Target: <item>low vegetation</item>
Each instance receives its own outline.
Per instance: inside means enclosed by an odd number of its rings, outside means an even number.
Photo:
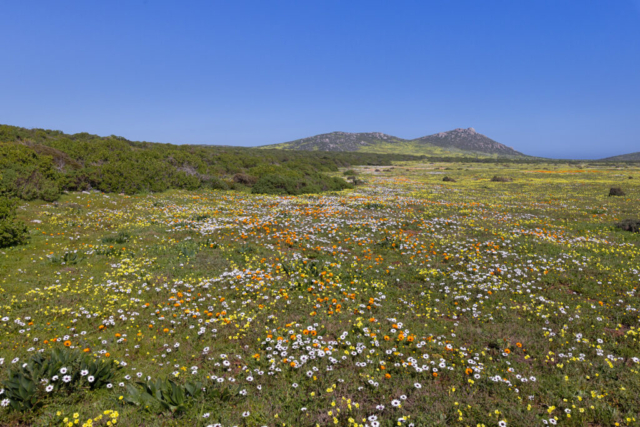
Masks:
[[[635,222],[640,200],[637,168],[569,167],[555,164],[511,165],[397,163],[394,168],[352,167],[366,184],[348,190],[290,196],[300,190],[293,176],[262,175],[249,191],[197,189],[126,195],[93,192],[63,194],[57,202],[20,200],[11,223],[29,224],[29,241],[0,250],[0,389],[0,416],[3,425],[217,425],[274,426],[357,425],[362,426],[423,425],[638,425],[640,354],[637,288],[640,283],[640,235]],[[607,197],[609,187],[623,187],[627,196]],[[513,182],[491,182],[494,175],[516,177]],[[456,182],[442,183],[444,173]]]
[[[390,165],[392,160],[410,160],[414,156],[344,153],[318,153],[226,147],[164,144],[132,141],[116,136],[100,137],[86,133],[69,135],[59,131],[20,128],[0,124],[0,194],[25,200],[56,201],[64,191],[98,190],[102,192],[132,194],[147,192],[159,193],[171,189],[223,189],[248,190],[261,179],[265,178],[257,191],[278,194],[291,190],[291,194],[339,190],[351,187],[346,181],[326,174],[351,165]],[[273,176],[285,177],[286,182],[275,183]]]

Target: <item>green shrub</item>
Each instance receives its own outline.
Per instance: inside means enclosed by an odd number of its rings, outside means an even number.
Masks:
[[[298,194],[340,190],[349,187],[343,180],[324,176],[323,172],[334,172],[352,165],[390,165],[393,160],[410,160],[415,156],[343,152],[313,152],[234,147],[176,145],[130,141],[118,136],[101,137],[85,133],[69,135],[60,131],[29,129],[0,125],[0,194],[30,200],[39,199],[47,201],[55,201],[65,189],[71,191],[95,189],[105,192],[132,194],[144,192],[160,192],[173,188],[194,190],[202,187],[225,190],[229,188],[248,192],[258,180],[268,176],[283,176],[286,182],[270,183],[268,190],[275,194]],[[224,181],[225,176],[234,178]]]
[[[258,194],[269,194],[292,195],[300,194],[300,190],[303,183],[293,178],[278,175],[270,174],[264,176],[258,180],[252,188],[252,192]]]
[[[260,178],[252,188],[252,192],[258,194],[301,195],[299,194],[319,193],[325,191],[339,191],[347,188],[351,188],[354,186],[339,178],[326,176],[318,174],[304,177],[305,178],[297,178],[279,175],[274,175],[270,174]]]
[[[229,185],[223,180],[219,178],[215,177],[208,177],[210,178],[206,178],[203,182],[204,187],[216,190],[227,190],[229,189]]]
[[[26,226],[23,222],[16,219],[15,209],[15,205],[10,199],[0,196],[0,248],[18,245],[26,242],[28,238],[28,231]]]
[[[76,350],[60,349],[55,349],[48,353],[38,353],[34,355],[24,364],[20,363],[9,368],[6,379],[1,381],[11,408],[20,411],[30,410],[41,406],[48,397],[61,393],[69,394],[79,391],[93,390],[107,385],[113,380],[115,373],[120,367],[114,363],[102,360],[97,360]]]
[[[198,399],[210,401],[228,402],[230,399],[239,395],[239,387],[218,386],[214,382],[210,387],[206,387],[201,383],[197,381],[188,381],[183,385],[178,384],[169,379],[158,379],[155,381],[150,380],[143,382],[137,382],[136,385],[130,384],[127,387],[127,391],[124,397],[124,402],[155,412],[170,411],[171,413],[178,414],[184,411]]]
[[[61,193],[61,183],[64,177],[54,168],[52,156],[38,154],[32,148],[21,144],[0,144],[0,193],[12,197],[19,197],[25,200],[42,199],[46,201],[53,201],[58,199]]]
[[[117,243],[118,244],[123,244],[130,240],[131,237],[130,233],[123,231],[120,232],[114,235],[107,236],[101,239],[102,243],[109,244]]]

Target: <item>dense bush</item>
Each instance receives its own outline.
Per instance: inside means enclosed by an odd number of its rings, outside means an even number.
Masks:
[[[26,225],[23,222],[16,219],[15,206],[11,200],[5,197],[0,196],[0,248],[23,244],[28,238],[28,233]]]
[[[341,152],[306,152],[234,147],[178,145],[130,141],[119,136],[101,137],[85,133],[69,135],[58,131],[22,128],[0,125],[0,194],[29,200],[38,199],[54,202],[64,190],[77,191],[94,189],[106,192],[133,194],[141,192],[161,192],[171,188],[195,190],[201,188],[246,190],[267,176],[279,176],[283,179],[266,178],[259,187],[280,194],[298,194],[346,188],[350,185],[340,179],[324,176],[324,172],[337,172],[340,168],[352,165],[390,165],[392,160],[410,160],[415,156]]]
[[[60,194],[60,188],[63,176],[54,166],[54,158],[48,155],[40,155],[30,147],[20,144],[0,143],[0,195],[18,197],[25,200],[42,199],[46,201],[56,200]]]
[[[610,189],[609,196],[623,196],[626,194],[621,188],[617,187],[613,187],[611,188]]]
[[[352,185],[339,178],[325,176],[319,175],[302,177],[288,176],[269,174],[260,178],[252,188],[252,192],[258,194],[265,194],[296,195],[312,193],[317,193],[325,191],[337,191],[348,188],[352,188]]]
[[[638,233],[640,233],[640,219],[626,219],[621,222],[616,224],[615,226],[620,229],[626,231]]]

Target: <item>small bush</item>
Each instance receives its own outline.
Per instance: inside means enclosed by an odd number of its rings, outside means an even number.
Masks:
[[[611,189],[610,187],[609,197],[614,196],[623,196],[626,194],[621,188],[617,187],[612,187]]]
[[[130,233],[123,231],[121,231],[115,235],[107,236],[101,239],[102,243],[109,244],[113,243],[122,244],[126,243],[131,237]]]
[[[442,181],[445,182],[456,182],[456,180],[447,176],[445,176]]]
[[[233,176],[233,180],[235,183],[239,183],[241,184],[250,186],[255,184],[258,180],[258,178],[257,177],[242,173],[238,173]]]
[[[513,180],[513,179],[509,177],[505,177],[497,176],[497,175],[491,178],[491,182],[512,182]]]
[[[203,181],[203,185],[208,188],[216,190],[229,190],[229,185],[223,180],[214,176]]]
[[[353,176],[358,174],[358,172],[354,170],[350,169],[343,173],[344,176]]]
[[[18,411],[30,410],[41,406],[46,398],[62,393],[70,394],[81,389],[93,390],[107,385],[113,378],[118,366],[112,362],[97,360],[90,356],[74,350],[60,349],[55,349],[48,353],[39,353],[32,356],[27,363],[15,365],[8,370],[7,378],[1,383],[11,408]]]
[[[365,184],[365,181],[359,179],[355,176],[348,176],[347,179],[350,182],[354,185],[356,186]]]
[[[325,191],[339,191],[347,188],[351,188],[354,186],[340,178],[324,176],[319,174],[311,176],[301,177],[295,177],[269,174],[260,178],[252,188],[252,193],[258,194],[301,195],[299,194],[319,193]]]
[[[150,380],[143,382],[137,382],[137,387],[129,383],[124,399],[126,403],[141,407],[151,412],[158,412],[169,411],[174,414],[178,414],[186,410],[189,406],[193,405],[194,400],[215,400],[223,402],[227,402],[233,397],[239,396],[239,387],[225,387],[214,385],[206,387],[201,383],[197,381],[188,381],[183,385],[178,384],[169,379],[158,379],[155,381]]]
[[[619,229],[630,232],[640,233],[640,219],[627,219],[615,225]]]
[[[5,197],[0,197],[0,248],[18,245],[25,243],[28,239],[28,231],[26,226],[23,222],[16,219],[15,208],[15,204],[9,199]]]
[[[252,190],[253,193],[262,194],[269,194],[294,195],[301,194],[301,188],[307,184],[293,178],[277,175],[270,174],[259,179],[254,186]]]
[[[362,206],[363,209],[381,209],[385,207],[383,204],[374,202],[366,202],[368,203],[364,203]]]

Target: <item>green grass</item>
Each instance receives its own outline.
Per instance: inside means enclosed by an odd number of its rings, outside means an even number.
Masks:
[[[552,420],[561,425],[637,425],[640,390],[637,289],[640,278],[640,236],[613,228],[618,220],[637,216],[640,209],[640,170],[553,165],[401,164],[389,172],[371,167],[354,168],[367,184],[336,194],[279,197],[215,191],[180,191],[132,196],[71,193],[57,203],[22,202],[17,211],[30,230],[29,244],[0,250],[0,353],[3,360],[0,382],[39,351],[82,352],[92,358],[119,366],[111,387],[90,388],[88,382],[47,394],[44,384],[37,384],[37,409],[22,411],[0,408],[2,425],[68,425],[77,416],[79,426],[91,418],[94,425],[193,425],[257,426],[374,425],[522,425]],[[135,381],[143,381],[175,391],[152,400]],[[606,197],[611,186],[623,186],[627,197]],[[512,177],[514,182],[490,182],[493,175]],[[207,390],[197,393],[192,384],[201,384]],[[445,174],[458,182],[443,184]]]

